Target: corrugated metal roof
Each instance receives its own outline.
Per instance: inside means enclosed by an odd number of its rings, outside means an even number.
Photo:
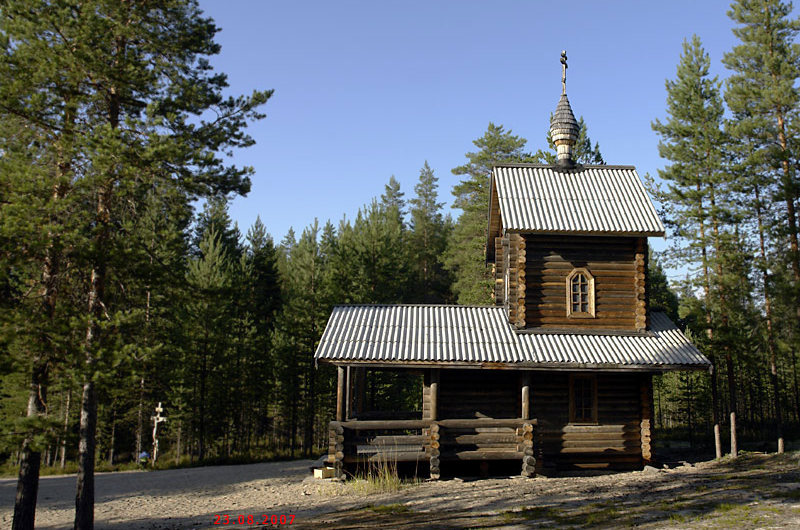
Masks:
[[[515,231],[551,233],[592,233],[658,236],[664,235],[664,227],[635,169],[631,166],[583,166],[567,171],[560,170],[555,166],[522,165],[496,166],[493,170],[493,193],[497,193],[500,210],[489,215],[501,215],[503,229]]]
[[[492,363],[569,368],[615,366],[656,369],[671,367],[704,367],[711,364],[663,313],[651,312],[651,333],[643,335],[575,334],[569,333],[527,334],[515,332],[509,324],[502,308],[447,305],[352,305],[335,307],[314,356],[317,360],[406,364],[441,363],[459,365]]]

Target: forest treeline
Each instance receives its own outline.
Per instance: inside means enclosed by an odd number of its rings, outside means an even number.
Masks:
[[[494,163],[554,161],[552,144],[536,152],[526,150],[527,140],[492,122],[454,173],[462,178],[452,191],[458,220],[446,215],[433,169],[424,161],[412,192],[390,177],[381,196],[367,201],[354,218],[313,224],[275,240],[260,220],[243,230],[229,218],[228,202],[249,190],[252,170],[231,164],[225,153],[254,144],[245,127],[258,118],[272,91],[224,98],[225,76],[210,69],[206,58],[218,52],[214,26],[191,0],[172,0],[157,8],[105,0],[82,2],[8,1],[0,12],[0,426],[0,460],[19,467],[20,481],[14,528],[31,526],[40,465],[79,469],[76,528],[91,528],[94,466],[133,461],[141,451],[152,452],[152,414],[160,402],[168,421],[159,425],[159,462],[172,465],[315,455],[326,446],[325,424],[333,417],[335,375],[328,365],[314,366],[313,354],[333,305],[347,303],[437,303],[492,304],[492,272],[484,262],[489,173]],[[796,212],[800,153],[798,21],[785,3],[741,1],[730,7],[738,43],[722,60],[731,74],[723,83],[709,74],[710,60],[697,36],[685,42],[675,78],[667,81],[666,117],[653,122],[665,166],[651,186],[670,231],[669,250],[650,259],[650,304],[669,313],[714,363],[714,371],[672,373],[656,378],[656,427],[703,447],[717,439],[718,452],[736,448],[736,437],[723,444],[721,434],[740,433],[746,442],[775,442],[800,425],[797,353],[800,336],[800,271]],[[372,408],[409,409],[420,407],[418,380],[386,372],[372,380],[366,394]],[[581,163],[605,163],[582,118],[576,156]],[[685,280],[669,288],[663,265],[685,273]]]

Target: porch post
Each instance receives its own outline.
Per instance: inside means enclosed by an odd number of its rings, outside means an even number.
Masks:
[[[345,417],[345,422],[351,418],[352,410],[352,386],[351,371],[351,367],[348,365],[346,368],[345,401]]]
[[[430,395],[430,407],[431,421],[435,421],[440,418],[438,418],[438,390],[440,375],[439,369],[432,369],[431,372]]]
[[[344,421],[345,399],[345,369],[341,366],[337,366],[337,396],[336,417],[336,421]]]
[[[522,378],[521,395],[521,415],[522,419],[530,419],[530,373],[526,371],[527,372],[523,372]]]

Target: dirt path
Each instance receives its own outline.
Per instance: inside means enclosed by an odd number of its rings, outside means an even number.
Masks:
[[[294,515],[293,528],[421,528],[607,527],[680,528],[800,528],[800,453],[781,456],[747,455],[736,461],[708,462],[673,469],[600,475],[526,479],[513,477],[472,480],[446,480],[408,485],[398,492],[366,495],[359,486],[309,479],[309,461],[284,462],[149,472],[110,473],[97,475],[96,529],[140,528],[147,529],[246,527],[237,523],[239,514],[245,524],[251,514],[255,523],[261,522],[264,515]],[[75,476],[43,477],[40,489],[37,528],[68,528],[72,525]],[[9,528],[16,481],[3,478],[0,482],[0,527]]]

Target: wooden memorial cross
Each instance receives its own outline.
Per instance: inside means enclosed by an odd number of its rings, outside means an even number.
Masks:
[[[150,417],[154,424],[153,433],[153,450],[152,463],[154,467],[156,462],[158,451],[158,445],[157,430],[158,424],[167,420],[168,419],[160,414],[164,411],[163,410],[161,402],[160,401],[155,409],[156,415]]]

